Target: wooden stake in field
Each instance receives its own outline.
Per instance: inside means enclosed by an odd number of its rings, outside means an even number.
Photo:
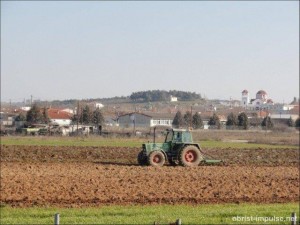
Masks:
[[[58,213],[56,213],[54,217],[54,225],[59,225],[60,218],[60,214]]]
[[[296,225],[297,219],[296,214],[294,211],[291,215],[291,225]]]

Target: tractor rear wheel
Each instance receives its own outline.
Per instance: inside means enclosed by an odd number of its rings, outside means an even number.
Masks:
[[[142,166],[147,165],[148,161],[147,162],[147,158],[143,153],[143,151],[140,151],[137,158],[138,164]]]
[[[198,166],[199,164],[203,159],[203,157],[199,149],[195,146],[191,145],[187,145],[180,151],[179,156],[179,161],[180,165],[188,167]]]
[[[160,151],[154,151],[152,152],[151,152],[148,158],[148,161],[149,165],[156,166],[163,166],[165,162],[165,158],[164,154]]]

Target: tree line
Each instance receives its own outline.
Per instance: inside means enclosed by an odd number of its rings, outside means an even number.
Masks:
[[[104,117],[102,111],[98,108],[93,110],[87,105],[78,110],[77,113],[72,116],[71,119],[74,124],[78,123],[86,125],[103,125],[104,121]],[[26,113],[20,113],[15,119],[15,121],[25,121],[27,125],[40,123],[47,124],[51,121],[48,115],[48,111],[47,107],[41,108],[36,104],[33,104],[30,110]],[[179,110],[175,116],[172,123],[173,127],[177,128],[184,127],[191,127],[194,129],[202,129],[204,125],[201,115],[197,112],[193,115],[189,110],[183,115]],[[246,130],[249,129],[250,123],[246,113],[242,112],[237,115],[231,113],[227,116],[226,125],[225,123],[227,129],[242,129]],[[221,129],[222,125],[218,116],[215,112],[209,119],[208,124],[210,126],[217,129]],[[259,125],[266,129],[271,129],[275,126],[270,116],[266,116]],[[288,127],[300,127],[300,121],[299,117],[294,121],[291,117],[287,122]]]
[[[147,102],[162,101],[169,101],[171,95],[178,98],[180,100],[185,101],[201,99],[201,95],[194,92],[188,92],[172,90],[168,91],[160,90],[151,90],[147,91],[134,92],[130,95],[130,99],[133,101]]]
[[[71,119],[73,123],[77,123],[77,122],[81,124],[88,125],[92,124],[95,125],[102,125],[104,122],[104,118],[103,114],[99,108],[94,109],[96,110],[91,110],[89,106],[87,105],[79,109],[77,113],[71,117]],[[48,115],[48,110],[46,107],[42,108],[40,108],[37,104],[33,104],[33,105],[30,110],[25,113],[20,113],[15,119],[15,121],[25,121],[27,126],[31,124],[46,124],[50,123],[50,119]]]
[[[190,92],[173,90],[168,91],[160,90],[150,90],[146,91],[134,92],[129,96],[117,96],[109,98],[97,98],[83,99],[81,100],[87,103],[89,102],[100,101],[127,101],[125,100],[132,101],[148,102],[163,101],[169,101],[171,95],[178,98],[179,100],[184,101],[198,100],[202,99],[201,95],[194,92]],[[79,101],[75,99],[65,99],[67,100],[62,100],[44,101],[38,102],[42,105],[48,105],[50,104],[55,107],[62,106],[70,106],[75,105]]]
[[[191,127],[194,129],[199,129],[203,128],[204,125],[201,117],[199,113],[195,113],[194,115],[189,111],[187,111],[183,116],[182,113],[179,111],[178,111],[175,116],[172,123],[173,127],[177,128],[184,127]]]
[[[103,125],[103,124],[105,120],[103,115],[100,109],[98,108],[96,108],[93,112],[88,105],[87,105],[82,108],[82,109],[77,112],[79,113],[74,114],[72,118],[71,119],[73,123],[78,123],[86,125],[94,124],[95,125]]]
[[[48,124],[50,121],[50,119],[48,115],[48,111],[46,107],[40,108],[37,104],[33,104],[30,110],[25,113],[21,112],[15,119],[15,121],[24,121],[28,123],[26,125],[41,123],[42,124]]]
[[[178,111],[175,116],[172,123],[173,127],[177,128],[184,127],[191,127],[194,129],[202,129],[204,125],[200,114],[196,112],[193,116],[188,110],[184,115],[179,111]],[[239,129],[248,130],[250,125],[250,122],[246,113],[242,112],[237,115],[233,114],[235,113],[230,113],[227,117],[226,124],[225,124],[227,129]],[[216,129],[221,129],[222,125],[219,116],[215,113],[209,118],[208,125]],[[275,126],[270,116],[265,116],[260,124],[264,129],[271,129]],[[288,127],[300,127],[300,121],[299,117],[296,121],[293,121],[291,117],[287,122]]]

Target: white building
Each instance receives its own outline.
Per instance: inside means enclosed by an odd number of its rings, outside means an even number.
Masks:
[[[252,110],[270,110],[273,106],[274,104],[272,99],[269,99],[267,93],[263,90],[259,90],[256,94],[256,98],[250,100],[249,93],[246,89],[242,93],[242,98],[241,105],[246,108]]]
[[[171,119],[156,119],[152,118],[150,121],[150,127],[161,126],[168,126],[172,127],[172,124],[173,120]]]
[[[177,102],[178,101],[177,97],[171,95],[170,98],[170,102]]]
[[[74,110],[69,108],[65,108],[65,109],[60,110],[66,112],[70,114],[74,114],[76,112]]]
[[[19,108],[24,111],[28,111],[32,108],[28,106],[24,106],[24,107]]]
[[[296,114],[291,114],[286,112],[282,112],[280,113],[276,113],[278,114],[273,113],[269,116],[273,119],[290,119],[290,118],[294,120],[294,121],[300,116]]]
[[[100,109],[104,107],[105,106],[101,103],[96,103],[94,104],[95,108],[99,108]]]
[[[7,126],[12,126],[14,121],[14,120],[13,116],[7,114],[3,112],[0,112],[0,125]]]

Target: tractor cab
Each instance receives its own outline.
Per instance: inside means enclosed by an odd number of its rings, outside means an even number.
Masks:
[[[165,137],[165,142],[167,143],[171,142],[172,143],[193,143],[192,135],[191,135],[190,131],[182,129],[169,129],[171,130],[167,130],[166,139]]]

